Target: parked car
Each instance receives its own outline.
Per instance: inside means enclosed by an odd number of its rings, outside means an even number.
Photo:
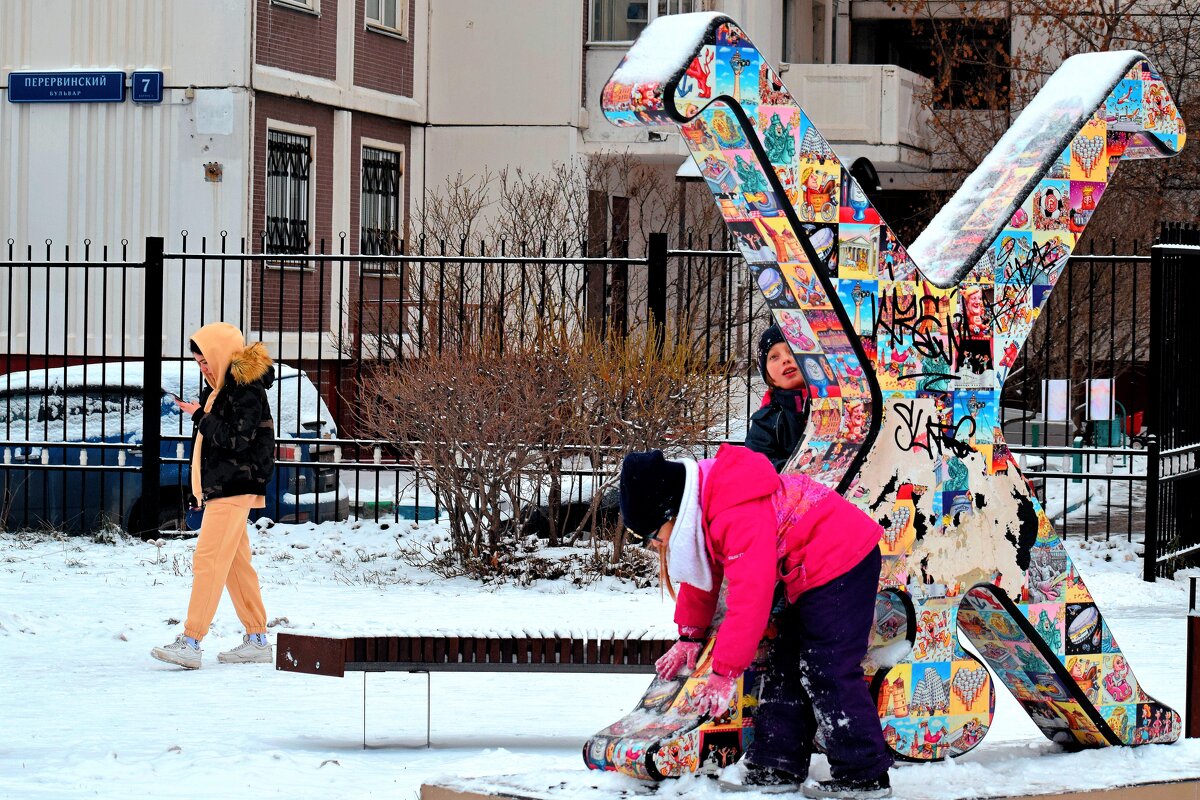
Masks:
[[[201,375],[195,362],[163,361],[159,410],[162,464],[157,495],[145,496],[139,470],[113,470],[119,466],[140,468],[142,463],[144,366],[140,360],[0,374],[0,528],[42,527],[73,532],[90,532],[113,523],[137,531],[143,504],[153,503],[161,530],[183,529],[190,484],[187,467],[191,454],[191,420],[181,413],[171,397],[198,398]],[[304,372],[278,363],[276,381],[268,393],[277,435],[275,478],[266,487],[266,508],[251,512],[251,520],[266,517],[282,522],[342,520],[348,516],[349,496],[338,480],[339,447],[324,441],[336,438],[337,430],[329,410]],[[55,469],[30,469],[26,464],[63,465]]]

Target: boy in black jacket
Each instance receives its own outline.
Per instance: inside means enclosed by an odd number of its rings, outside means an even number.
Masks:
[[[805,380],[778,325],[773,324],[762,333],[758,345],[758,360],[761,373],[768,386],[762,406],[752,417],[745,444],[747,448],[766,455],[778,472],[782,470],[803,436],[809,412],[809,398]]]

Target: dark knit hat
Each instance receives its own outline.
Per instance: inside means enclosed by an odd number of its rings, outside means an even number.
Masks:
[[[761,335],[758,344],[758,362],[761,375],[764,381],[770,383],[767,370],[767,360],[769,352],[773,346],[786,341],[781,330],[777,324],[773,324],[765,329]]]
[[[682,463],[665,459],[661,450],[644,451],[627,454],[622,464],[619,485],[619,505],[624,524],[646,544],[651,536],[668,520],[675,517],[682,501],[687,471]]]

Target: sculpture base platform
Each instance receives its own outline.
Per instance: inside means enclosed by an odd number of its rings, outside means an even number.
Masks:
[[[514,776],[466,780],[439,785],[426,784],[421,787],[420,800],[564,800],[568,797],[581,797],[580,793],[565,785],[549,787],[543,790],[522,789]],[[1053,798],[1060,800],[1200,800],[1200,780],[1138,784],[1100,790],[1067,793],[1055,792],[1033,795],[977,795],[978,800],[1037,800]],[[606,793],[607,797],[622,798],[654,794],[648,786],[644,792],[626,789]],[[921,800],[916,796],[896,795],[897,800]],[[598,794],[599,789],[588,784],[586,788]],[[587,781],[581,781],[581,790]]]

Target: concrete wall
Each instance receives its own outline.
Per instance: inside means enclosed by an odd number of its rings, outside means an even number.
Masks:
[[[245,196],[249,101],[245,85],[248,72],[247,9],[244,0],[225,0],[199,5],[181,0],[127,0],[101,4],[77,0],[10,0],[5,7],[5,25],[0,32],[0,59],[4,72],[0,96],[0,138],[6,145],[0,164],[0,235],[20,244],[45,241],[80,244],[84,238],[111,245],[130,238],[135,256],[140,256],[142,236],[175,236],[181,228],[228,232],[239,237],[245,229]],[[7,102],[8,73],[13,70],[93,69],[152,69],[164,71],[164,101],[160,104],[108,103],[14,104]],[[205,181],[203,164],[216,161],[223,166],[222,182]],[[190,85],[218,88],[189,90]]]
[[[429,119],[431,125],[513,125],[572,126],[578,123],[581,70],[581,5],[561,0],[440,0],[430,6]]]

